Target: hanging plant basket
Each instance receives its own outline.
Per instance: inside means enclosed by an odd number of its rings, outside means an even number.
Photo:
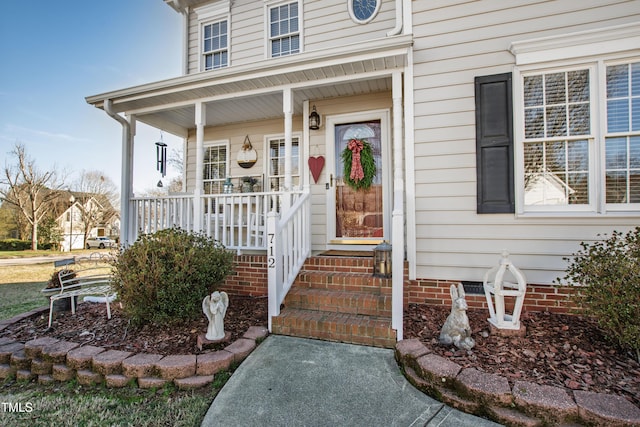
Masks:
[[[348,186],[355,190],[368,189],[371,185],[376,174],[376,166],[371,145],[364,139],[351,139],[342,153],[342,158],[344,166],[344,179]]]

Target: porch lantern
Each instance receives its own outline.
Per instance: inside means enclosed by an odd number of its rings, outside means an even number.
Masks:
[[[519,320],[523,305],[526,291],[526,279],[519,269],[514,266],[511,262],[507,251],[503,251],[499,266],[493,268],[486,272],[483,282],[483,286],[490,314],[489,323],[499,329],[514,330],[519,330],[521,326]],[[512,314],[505,314],[506,307],[505,297],[509,298],[509,305],[513,307]],[[505,281],[505,275],[509,273],[508,277],[516,281]]]
[[[390,278],[392,275],[392,246],[384,240],[383,242],[376,246],[373,251],[373,277]]]
[[[320,125],[320,117],[316,110],[316,107],[317,106],[313,105],[311,114],[309,116],[309,129],[314,130],[315,130],[319,129]]]

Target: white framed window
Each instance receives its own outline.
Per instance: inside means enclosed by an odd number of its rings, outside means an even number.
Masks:
[[[371,21],[375,18],[379,11],[381,6],[381,0],[348,0],[348,8],[351,19],[355,22],[359,24],[365,24]]]
[[[218,194],[223,193],[223,185],[229,173],[229,141],[217,141],[205,145],[204,149],[203,172],[203,190],[205,194]]]
[[[229,39],[229,27],[227,19],[217,21],[202,25],[202,62],[204,71],[227,67],[229,64],[229,51],[228,47]]]
[[[615,27],[513,43],[510,49],[517,59],[514,69],[514,96],[516,212],[520,214],[562,214],[573,213],[600,214],[619,212],[638,214],[640,210],[640,48],[640,29],[632,25],[623,25]]]
[[[230,10],[231,4],[230,0],[216,0],[206,5],[195,8],[194,11],[199,23],[199,34],[200,70],[204,71],[218,69],[229,66],[230,60]]]
[[[270,3],[266,5],[266,13],[268,53],[269,57],[274,58],[299,53],[301,52],[302,38],[300,19],[302,12],[301,1],[294,1],[292,2],[282,2]]]
[[[267,137],[267,143],[269,156],[268,161],[268,175],[267,179],[268,185],[264,190],[277,191],[284,187],[285,171],[285,142],[284,137],[280,136],[275,137]],[[300,187],[300,153],[299,136],[292,137],[292,187]]]

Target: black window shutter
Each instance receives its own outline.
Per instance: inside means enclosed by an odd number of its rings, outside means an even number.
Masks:
[[[475,77],[476,133],[477,213],[515,213],[514,192],[513,120],[512,91],[512,80],[511,73],[495,75]]]

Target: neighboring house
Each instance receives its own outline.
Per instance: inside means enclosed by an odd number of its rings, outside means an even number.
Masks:
[[[61,251],[68,251],[78,249],[83,249],[87,238],[101,236],[111,237],[115,239],[119,237],[120,230],[119,223],[119,215],[105,196],[78,192],[65,193],[60,197],[65,201],[57,203],[67,208],[56,218],[56,222],[60,228],[62,237],[61,246]]]
[[[175,225],[207,232],[241,253],[265,254],[270,287],[270,314],[274,317],[297,271],[298,259],[330,249],[368,250],[384,239],[393,247],[392,327],[402,339],[402,301],[448,303],[448,285],[460,281],[478,283],[505,248],[534,288],[527,298],[530,307],[562,310],[553,282],[567,267],[563,258],[579,249],[579,244],[615,230],[625,231],[640,224],[640,1],[548,1],[270,0],[165,0],[184,20],[183,76],[88,97],[86,102],[104,110],[123,125],[122,243],[132,243],[138,234]],[[186,195],[152,199],[135,198],[131,187],[134,128],[137,120],[184,138]],[[369,191],[352,192],[344,183],[341,155],[350,139],[365,139],[372,144],[377,171]],[[257,179],[254,192],[232,197],[223,194],[225,181],[230,177],[236,194],[245,175]]]

